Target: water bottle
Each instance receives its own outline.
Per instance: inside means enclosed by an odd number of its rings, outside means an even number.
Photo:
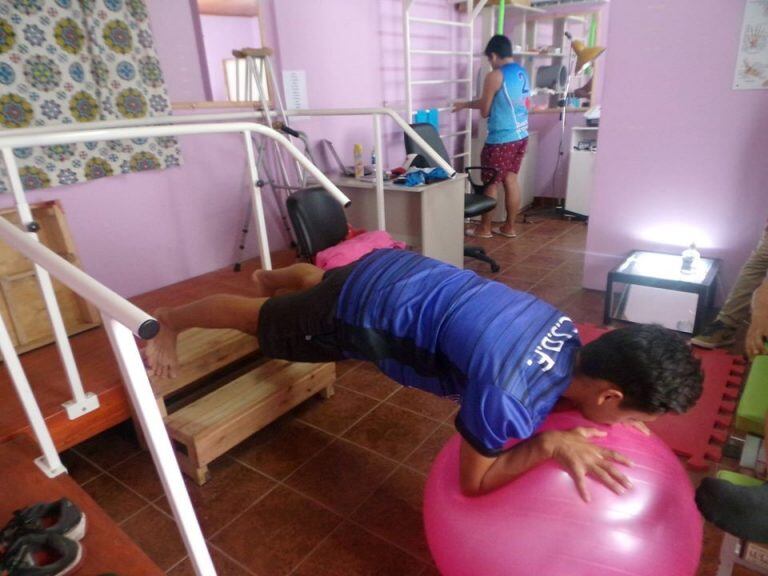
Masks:
[[[695,272],[701,256],[699,252],[696,248],[695,243],[691,243],[689,247],[682,252],[682,258],[681,273],[686,274],[691,274]]]
[[[353,149],[354,157],[354,178],[362,178],[364,175],[363,152],[363,148],[361,144],[355,144]]]

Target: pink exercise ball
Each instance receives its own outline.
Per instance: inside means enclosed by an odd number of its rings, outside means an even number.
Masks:
[[[426,485],[424,506],[425,524],[429,546],[440,573],[444,576],[689,576],[696,573],[701,553],[703,524],[694,502],[693,487],[681,464],[667,445],[656,436],[647,437],[638,431],[625,426],[604,427],[590,422],[574,411],[551,414],[540,430],[575,428],[579,426],[597,427],[608,431],[608,437],[593,440],[597,444],[621,452],[633,461],[634,467],[622,467],[634,487],[624,495],[617,495],[595,480],[587,480],[592,501],[586,504],[580,497],[570,476],[554,461],[547,461],[511,483],[487,495],[469,498],[461,495],[459,481],[459,456],[460,438],[457,434],[449,441],[435,460]]]

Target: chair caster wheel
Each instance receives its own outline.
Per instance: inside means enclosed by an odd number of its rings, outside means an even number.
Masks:
[[[500,270],[500,266],[497,264],[493,264],[492,263],[491,268],[492,273],[498,273]]]

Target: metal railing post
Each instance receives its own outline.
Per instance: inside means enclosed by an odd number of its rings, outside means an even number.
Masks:
[[[384,177],[382,150],[381,117],[377,112],[373,116],[374,132],[374,147],[376,159],[375,173],[376,193],[377,228],[382,231],[386,229],[385,210]]]
[[[52,478],[66,472],[66,470],[61,461],[25,373],[22,367],[5,324],[0,315],[0,352],[25,413],[29,421],[38,444],[44,454],[34,461],[38,466],[48,477]]]
[[[64,368],[73,398],[63,404],[69,419],[75,419],[98,408],[99,404],[98,397],[92,393],[85,393],[71,348],[66,329],[56,297],[51,278],[46,270],[35,263],[34,269],[50,319],[56,343]],[[39,238],[36,232],[39,227],[34,221],[30,208],[25,196],[12,149],[3,147],[2,153],[16,205],[22,224],[35,240],[39,242]]]
[[[199,576],[215,576],[216,574],[205,540],[198,522],[168,435],[135,340],[131,331],[102,311],[103,322],[118,363],[130,399],[147,443],[170,506],[196,573]]]
[[[266,224],[262,199],[261,194],[261,183],[259,180],[258,170],[256,165],[251,131],[246,130],[243,133],[247,154],[247,159],[250,177],[250,183],[253,205],[253,214],[258,238],[262,269],[267,270],[272,270],[271,257],[266,230]]]

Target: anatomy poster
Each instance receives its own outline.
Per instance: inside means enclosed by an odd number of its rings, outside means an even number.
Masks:
[[[742,27],[733,87],[735,89],[768,89],[768,0],[746,0],[744,19]]]

